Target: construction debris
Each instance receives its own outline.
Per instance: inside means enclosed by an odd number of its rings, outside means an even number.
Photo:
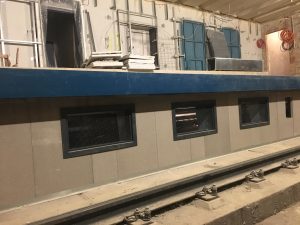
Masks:
[[[122,57],[122,53],[120,51],[116,51],[114,52],[92,52],[92,53],[88,60],[84,63],[83,67],[94,68],[106,69],[121,68],[123,67],[123,63],[119,61]]]
[[[147,56],[135,55],[131,54],[129,55],[125,55],[121,60],[127,68],[129,70],[142,70],[151,71],[155,69],[155,57],[153,56]]]
[[[11,62],[9,58],[9,55],[5,54],[1,55],[0,54],[0,59],[3,59],[4,61],[4,66],[6,67],[10,67],[11,66]]]
[[[0,59],[3,59],[4,61],[4,66],[7,67],[12,67],[10,66],[14,67],[18,67],[19,61],[19,48],[17,48],[16,55],[16,60],[15,64],[12,65],[12,64],[9,58],[9,55],[7,54],[0,55]]]

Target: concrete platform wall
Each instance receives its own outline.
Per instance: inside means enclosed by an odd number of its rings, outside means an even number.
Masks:
[[[79,190],[149,173],[163,169],[226,154],[247,148],[289,138],[300,134],[300,93],[296,92],[266,93],[260,92],[258,93],[244,93],[160,96],[144,97],[68,98],[17,100],[1,100],[0,106],[0,209],[5,209],[13,206],[54,196],[59,196]],[[68,159],[63,159],[60,120],[60,107],[121,104],[122,103],[135,103],[136,111],[137,140],[138,144],[134,147]],[[197,101],[203,99],[215,99],[217,104],[218,133],[200,137],[176,141],[173,140],[171,102]],[[240,130],[239,123],[238,97],[246,96],[268,96],[270,100],[270,125]],[[285,97],[293,97],[293,118],[285,118]]]

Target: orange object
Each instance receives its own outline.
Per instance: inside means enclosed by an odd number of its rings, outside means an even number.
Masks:
[[[285,30],[281,31],[280,36],[281,40],[285,43],[291,43],[293,42],[295,37],[294,33],[291,30],[287,29],[283,29]]]

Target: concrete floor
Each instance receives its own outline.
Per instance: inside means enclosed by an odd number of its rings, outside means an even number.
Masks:
[[[300,200],[300,176],[299,178],[300,168],[297,169],[293,171],[283,169],[278,172],[266,176],[266,180],[258,184],[251,185],[246,183],[220,193],[220,199],[218,203],[210,203],[209,208],[203,207],[203,202],[200,200],[196,200],[189,204],[164,213],[154,218],[153,219],[155,225],[166,225],[170,224],[175,225],[239,225],[252,225],[260,222],[260,225],[300,225],[300,204],[298,204],[296,209],[292,208],[286,211],[291,214],[284,217],[284,213],[276,214]],[[276,217],[273,222],[271,216],[276,215],[282,215],[280,220],[276,221]],[[261,222],[269,216],[272,221],[271,222]],[[290,223],[284,221],[288,218],[286,217],[290,217]]]
[[[294,205],[282,211],[275,215],[270,217],[263,221],[257,224],[258,225],[299,225],[300,223],[300,202],[299,202]]]

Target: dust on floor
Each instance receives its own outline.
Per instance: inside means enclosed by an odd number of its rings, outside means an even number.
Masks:
[[[300,202],[299,202],[294,205],[282,211],[275,215],[270,217],[259,223],[256,225],[300,225]]]

